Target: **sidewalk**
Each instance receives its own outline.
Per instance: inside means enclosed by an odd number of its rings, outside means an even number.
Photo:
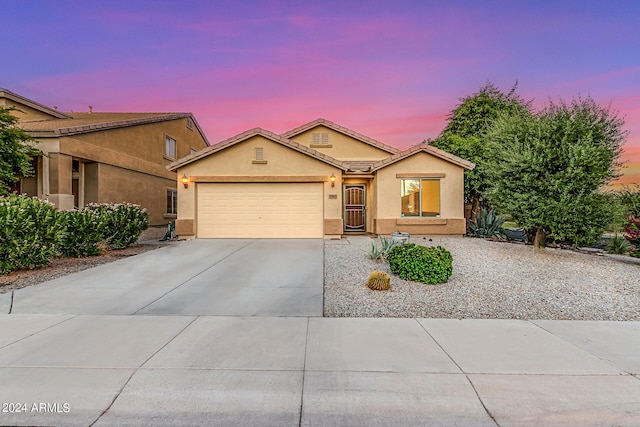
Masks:
[[[0,425],[237,425],[241,426],[392,425],[401,426],[450,425],[476,426],[577,425],[640,425],[640,322],[614,322],[280,317],[46,315],[0,315],[0,401]]]

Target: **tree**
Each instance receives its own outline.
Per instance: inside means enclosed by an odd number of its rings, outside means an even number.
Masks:
[[[10,113],[16,108],[8,108],[0,107],[0,195],[8,194],[12,184],[18,181],[21,177],[25,177],[33,175],[32,158],[39,155],[40,151],[28,144],[33,141],[27,132],[17,126],[18,118]]]
[[[460,99],[461,103],[450,113],[447,125],[439,137],[431,142],[431,145],[468,160],[476,164],[476,168],[471,171],[465,172],[465,201],[473,203],[472,211],[477,211],[480,202],[484,200],[484,194],[489,184],[485,165],[487,156],[485,138],[487,131],[492,125],[495,119],[502,113],[508,113],[519,114],[531,111],[531,101],[525,101],[516,94],[517,81],[506,95],[492,83],[488,83],[476,93],[468,97]]]
[[[509,213],[521,226],[535,231],[534,247],[539,248],[547,236],[578,246],[595,242],[601,235],[610,220],[612,206],[607,202],[607,196],[599,191],[604,185],[619,175],[621,147],[629,133],[623,129],[624,121],[608,108],[599,107],[592,98],[576,98],[570,103],[560,101],[557,105],[550,101],[546,107],[537,114],[501,114],[486,135],[488,157],[486,165],[491,184],[486,194],[491,204],[504,213]]]

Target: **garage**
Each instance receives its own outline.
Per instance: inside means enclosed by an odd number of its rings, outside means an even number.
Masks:
[[[318,182],[313,183],[198,183],[197,190],[196,234],[198,238],[323,238],[323,184]]]

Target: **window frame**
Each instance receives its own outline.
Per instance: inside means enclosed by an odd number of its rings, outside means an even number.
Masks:
[[[178,191],[174,188],[166,188],[166,197],[165,216],[177,216],[178,204],[177,200],[178,196]],[[169,199],[171,196],[171,207],[169,204]]]
[[[400,195],[401,199],[400,203],[401,213],[401,217],[406,218],[441,218],[442,214],[441,178],[417,178],[404,178],[400,179]],[[422,205],[423,201],[423,181],[438,181],[438,213],[435,215],[423,215],[423,209]],[[405,192],[404,187],[406,181],[418,181],[419,185],[419,191],[418,198],[420,205],[417,210],[417,215],[409,215],[404,213],[403,206],[403,192]]]
[[[172,160],[177,158],[177,140],[169,135],[165,135],[165,140],[164,157],[168,159],[172,159]],[[172,140],[172,144],[170,143]],[[171,149],[172,146],[172,151]]]

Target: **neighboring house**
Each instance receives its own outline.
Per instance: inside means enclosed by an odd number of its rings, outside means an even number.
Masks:
[[[13,189],[17,192],[49,200],[62,210],[81,208],[89,203],[126,202],[138,204],[147,209],[151,225],[165,224],[177,217],[177,184],[176,173],[166,170],[168,163],[209,146],[208,141],[191,113],[99,113],[90,111],[82,113],[62,113],[4,89],[0,89],[0,106],[17,108],[12,113],[20,119],[19,124],[39,143],[35,146],[44,153],[35,163],[36,176],[25,178]]]
[[[186,182],[178,187],[178,218],[175,231],[183,238],[332,238],[349,232],[387,234],[397,231],[431,235],[463,235],[467,229],[464,214],[464,170],[474,169],[472,163],[424,143],[402,151],[323,119],[319,119],[280,135],[257,128],[250,130],[171,163],[168,170],[177,171],[178,179]]]

